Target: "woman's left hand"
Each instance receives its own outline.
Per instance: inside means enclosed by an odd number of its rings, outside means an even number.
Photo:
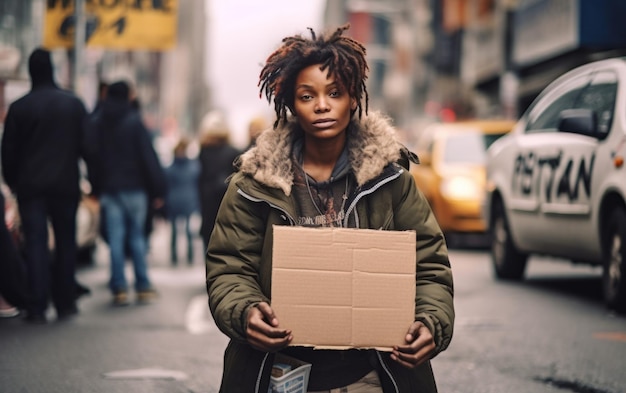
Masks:
[[[430,359],[435,347],[435,342],[432,334],[426,326],[422,322],[416,321],[410,327],[405,338],[406,345],[394,346],[391,356],[392,359],[407,368],[414,368]]]

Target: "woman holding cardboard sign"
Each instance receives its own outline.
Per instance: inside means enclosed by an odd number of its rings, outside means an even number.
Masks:
[[[408,157],[388,119],[379,113],[368,113],[368,96],[365,84],[368,69],[364,46],[342,34],[350,26],[345,26],[319,38],[311,29],[311,39],[298,35],[285,38],[280,46],[268,59],[261,73],[259,85],[269,101],[273,100],[277,119],[273,127],[261,134],[256,145],[241,156],[237,173],[232,178],[218,215],[207,253],[207,288],[211,311],[217,325],[231,339],[225,354],[221,392],[267,392],[275,356],[279,353],[312,364],[307,391],[388,392],[436,392],[436,386],[429,360],[448,347],[452,336],[454,317],[452,276],[444,238],[425,198],[416,187],[410,173],[397,163]],[[407,327],[405,339],[388,352],[366,349],[322,350],[290,345],[294,337],[289,326],[283,326],[270,305],[273,249],[273,229],[275,225],[377,229],[416,232],[416,289],[414,322]]]

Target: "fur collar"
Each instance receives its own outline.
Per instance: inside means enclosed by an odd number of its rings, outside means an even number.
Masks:
[[[395,129],[392,125],[390,119],[378,112],[371,112],[358,119],[353,119],[348,129],[347,141],[350,164],[358,185],[361,186],[381,174],[384,168],[390,163],[398,161],[403,146],[398,140]],[[291,150],[298,133],[297,119],[291,118],[286,124],[282,124],[276,129],[271,128],[264,131],[257,140],[256,146],[241,155],[239,165],[240,171],[267,186],[281,189],[289,197],[293,182],[293,170],[291,158]]]

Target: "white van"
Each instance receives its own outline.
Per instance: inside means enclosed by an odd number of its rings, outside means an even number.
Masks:
[[[626,312],[626,169],[624,162],[626,155],[626,58],[614,58],[591,63],[572,70],[552,82],[535,100],[510,133],[493,144],[488,151],[487,164],[487,196],[484,209],[491,236],[491,250],[495,276],[501,279],[518,280],[523,278],[527,259],[530,254],[541,254],[565,258],[576,262],[603,266],[603,291],[606,304],[615,311]]]

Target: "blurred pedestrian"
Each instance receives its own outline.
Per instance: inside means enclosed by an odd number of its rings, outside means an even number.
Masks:
[[[216,112],[208,112],[200,123],[199,138],[200,150],[199,154],[200,170],[199,186],[201,213],[201,227],[200,231],[205,251],[213,229],[218,209],[227,187],[226,180],[234,171],[233,163],[241,152],[230,144],[230,129],[221,115]]]
[[[267,391],[273,362],[277,351],[311,364],[308,391],[377,392],[437,392],[430,359],[447,348],[452,337],[454,315],[452,274],[444,237],[426,199],[417,188],[408,170],[397,164],[401,155],[407,153],[389,119],[380,113],[367,111],[368,96],[365,83],[368,69],[365,49],[358,41],[342,36],[348,25],[326,35],[318,36],[311,30],[311,39],[299,35],[284,38],[280,47],[269,57],[260,75],[261,90],[274,105],[277,118],[273,128],[262,133],[255,147],[242,154],[238,171],[230,180],[207,251],[207,288],[211,312],[218,327],[231,338],[225,353],[221,392]],[[398,342],[391,352],[361,349],[327,350],[290,346],[293,336],[289,326],[283,326],[271,306],[272,225],[297,225],[411,231],[416,232],[416,289],[414,322],[409,324],[404,342]]]
[[[178,233],[177,229],[180,223],[184,224],[185,237],[187,244],[187,260],[188,264],[192,264],[194,255],[193,250],[193,236],[191,230],[190,222],[192,215],[198,212],[199,208],[199,199],[198,182],[200,169],[198,161],[187,156],[187,150],[189,143],[188,139],[183,137],[179,140],[174,149],[174,158],[172,164],[166,168],[166,173],[168,184],[168,194],[166,200],[165,208],[166,214],[171,225],[171,261],[172,265],[177,265],[178,261],[177,242],[178,244]]]
[[[154,227],[154,220],[156,216],[161,215],[163,207],[159,206],[158,208],[152,203],[148,205],[148,211],[146,215],[146,219],[144,225],[144,235],[146,238],[146,248],[149,249],[150,245],[150,237]],[[90,116],[94,116],[102,108],[102,103],[106,97],[108,86],[105,82],[100,82],[99,86],[100,92],[98,104]],[[106,217],[102,216],[100,218],[100,227],[99,229],[101,238],[108,244],[108,238],[106,232]],[[141,105],[138,97],[135,96],[130,98],[130,107],[134,110],[141,116]],[[130,247],[128,243],[128,237],[124,247],[126,257],[130,257]],[[153,142],[152,133],[149,133],[151,138],[151,142]],[[154,200],[150,195],[149,200]]]
[[[257,116],[250,121],[248,125],[248,130],[249,144],[245,151],[255,146],[257,139],[265,129],[269,127],[267,120],[262,116]]]
[[[77,314],[75,287],[75,272],[77,257],[76,230],[76,213],[81,194],[79,187],[79,163],[83,133],[83,126],[87,113],[83,102],[72,93],[59,88],[54,81],[51,55],[49,51],[39,48],[33,51],[29,58],[29,71],[32,84],[30,92],[11,104],[6,118],[2,144],[2,170],[6,182],[17,197],[25,243],[25,260],[27,264],[29,297],[26,321],[36,323],[45,323],[50,294],[58,318],[62,319]],[[54,261],[50,261],[50,251],[48,247],[48,219],[51,223],[55,241]]]
[[[164,210],[165,206],[164,204],[159,204],[149,203],[144,226],[144,234],[146,238],[146,247],[148,251],[150,247],[150,238],[154,228],[154,221],[158,218],[166,218]],[[141,118],[143,118],[141,101],[140,101],[138,96],[133,94],[130,100],[130,107],[137,112]],[[152,131],[147,128],[150,136],[150,141],[154,146],[154,135]],[[149,195],[149,200],[153,200],[159,196]],[[126,250],[126,255],[129,255],[129,248],[127,243]]]
[[[146,303],[155,299],[157,294],[149,278],[146,257],[146,240],[144,229],[149,204],[162,205],[166,190],[166,182],[164,173],[145,127],[138,112],[130,106],[130,85],[122,80],[111,84],[99,113],[89,119],[85,145],[87,167],[94,194],[99,199],[110,251],[111,268],[109,286],[113,296],[113,304],[119,306],[129,305],[128,285],[125,275],[125,244],[127,240],[134,269],[135,281],[134,286],[138,302]]]

